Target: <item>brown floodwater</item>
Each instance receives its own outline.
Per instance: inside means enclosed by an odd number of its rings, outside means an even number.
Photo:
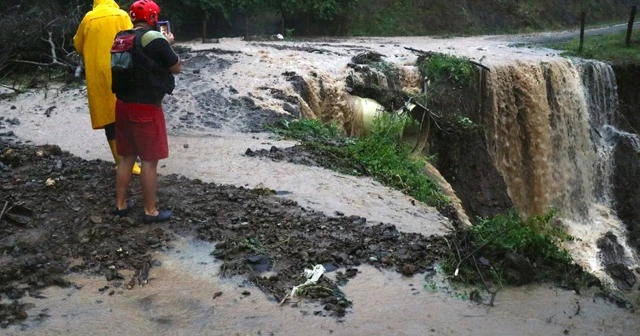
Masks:
[[[371,267],[359,267],[360,273],[343,288],[346,297],[354,303],[351,311],[342,319],[313,315],[317,311],[323,311],[322,307],[303,301],[281,305],[240,277],[225,279],[218,278],[219,264],[209,255],[214,245],[185,238],[177,242],[175,249],[154,255],[163,265],[151,269],[150,282],[145,286],[132,289],[110,288],[101,292],[106,283],[103,278],[73,276],[69,279],[83,288],[50,288],[43,292],[46,299],[29,299],[34,305],[25,324],[2,330],[6,336],[39,335],[308,335],[610,335],[636,335],[640,327],[640,316],[588,295],[579,296],[572,292],[547,285],[537,285],[503,290],[497,295],[494,307],[471,303],[462,289],[454,291],[443,279],[427,281],[420,275],[408,278],[394,272],[380,271]],[[222,292],[222,296],[214,297],[216,292]]]

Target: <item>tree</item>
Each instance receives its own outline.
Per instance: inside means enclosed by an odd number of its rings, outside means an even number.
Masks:
[[[304,11],[312,17],[324,20],[332,20],[339,16],[346,14],[350,11],[355,9],[358,2],[358,0],[307,0],[305,2]]]
[[[302,9],[304,4],[304,0],[266,0],[269,7],[275,10],[280,14],[282,19],[281,24],[281,34],[285,35],[286,31],[285,32],[286,17],[294,14]]]
[[[244,16],[244,35],[246,38],[249,34],[249,21],[258,13],[268,8],[265,0],[228,0],[228,4],[225,6],[228,10],[236,12]]]

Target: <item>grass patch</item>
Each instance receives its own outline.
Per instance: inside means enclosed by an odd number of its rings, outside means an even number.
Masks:
[[[625,39],[626,33],[622,33],[600,36],[585,37],[583,50],[579,52],[579,39],[574,39],[568,42],[559,44],[550,44],[545,46],[559,50],[565,50],[562,56],[569,56],[600,60],[622,65],[633,63],[640,64],[640,32],[635,31],[635,35],[632,39],[630,46],[625,45]]]
[[[284,121],[277,127],[272,127],[271,131],[282,137],[296,139],[306,141],[326,141],[340,136],[342,131],[334,124],[323,125],[319,120],[309,119],[298,119],[293,121]]]
[[[438,83],[449,82],[457,86],[462,87],[468,85],[473,75],[473,70],[472,65],[468,59],[455,57],[453,56],[436,54],[438,55],[426,56],[421,56],[417,61],[418,67],[422,76],[428,77],[433,82]]]
[[[567,251],[559,247],[563,242],[575,239],[568,235],[561,229],[553,226],[551,222],[556,213],[552,211],[542,216],[535,216],[524,220],[515,212],[499,215],[489,219],[481,219],[477,225],[457,232],[451,240],[452,255],[442,263],[442,268],[448,274],[453,274],[455,280],[487,287],[487,291],[491,288],[500,288],[505,285],[520,285],[537,281],[552,281],[577,290],[599,283],[597,279],[575,264]]]
[[[333,169],[346,174],[370,176],[385,185],[397,189],[421,202],[434,206],[443,205],[449,203],[448,199],[440,192],[436,183],[422,173],[425,161],[411,157],[411,149],[400,142],[400,136],[406,125],[410,122],[410,118],[385,116],[375,120],[373,128],[364,138],[354,139],[348,138],[338,135],[338,129],[333,125],[323,125],[319,120],[302,119],[282,124],[279,128],[274,129],[275,133],[284,137],[302,140],[302,146],[320,156],[331,159],[329,164],[323,164],[328,168]]]

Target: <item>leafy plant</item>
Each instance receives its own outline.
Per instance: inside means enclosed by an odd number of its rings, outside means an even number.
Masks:
[[[284,121],[276,127],[272,127],[270,130],[276,134],[285,138],[290,138],[311,141],[323,141],[340,136],[341,132],[339,128],[334,124],[323,125],[318,119],[299,119],[291,121]]]
[[[373,129],[364,138],[356,140],[353,144],[349,146],[348,151],[353,158],[364,165],[376,179],[430,205],[438,205],[449,202],[441,193],[436,183],[423,174],[424,161],[412,157],[410,147],[400,142],[401,133],[411,121],[408,117],[394,117],[384,114],[382,117],[375,119]]]
[[[406,125],[410,122],[408,117],[394,117],[386,115],[374,120],[374,125],[371,131],[363,138],[351,139],[343,137],[335,124],[323,125],[319,120],[301,119],[296,121],[283,123],[280,127],[273,130],[276,134],[285,137],[299,139],[308,150],[319,151],[321,155],[333,157],[333,163],[338,166],[324,166],[346,174],[371,176],[385,185],[395,188],[407,194],[424,203],[435,206],[444,204],[450,201],[440,192],[435,182],[423,174],[424,161],[412,157],[410,148],[400,142],[400,137]]]
[[[554,281],[577,288],[599,283],[597,279],[574,264],[568,252],[559,246],[564,242],[574,239],[559,228],[550,224],[556,214],[553,210],[544,215],[523,219],[514,211],[491,218],[482,218],[477,225],[457,232],[452,238],[452,253],[443,263],[443,270],[447,273],[453,275],[454,279],[464,282],[490,287],[509,285],[519,285],[538,280]]]
[[[436,54],[438,55],[426,56],[422,56],[418,61],[418,66],[422,76],[429,78],[433,82],[443,82],[447,81],[459,86],[464,86],[470,83],[473,72],[472,66],[469,60],[467,59],[446,55]]]
[[[288,40],[292,40],[293,38],[295,29],[285,29],[285,38]]]

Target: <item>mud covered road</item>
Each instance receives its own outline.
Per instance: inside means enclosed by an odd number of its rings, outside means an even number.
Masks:
[[[507,42],[472,38],[453,40],[399,38],[290,43],[249,43],[232,39],[211,45],[190,44],[184,74],[178,78],[178,91],[165,102],[172,157],[162,162],[159,192],[160,205],[173,208],[177,218],[166,224],[149,226],[138,223],[139,206],[131,218],[117,218],[109,214],[113,201],[113,168],[102,132],[89,131],[85,88],[66,85],[43,91],[32,91],[0,104],[0,199],[0,297],[0,323],[9,335],[85,335],[98,331],[103,335],[140,334],[179,335],[369,335],[378,333],[400,335],[504,335],[577,334],[629,335],[640,327],[639,316],[592,295],[577,296],[572,292],[544,284],[501,291],[494,308],[469,302],[464,289],[454,290],[445,282],[424,277],[434,273],[433,265],[446,247],[445,235],[448,222],[434,210],[368,179],[345,176],[324,169],[246,156],[246,149],[256,150],[295,145],[272,139],[262,131],[275,121],[299,116],[295,87],[287,80],[292,72],[305,76],[316,72],[342,79],[351,55],[366,50],[378,50],[398,64],[411,64],[416,56],[403,47],[445,51],[493,62],[509,59],[537,59],[554,56],[548,51],[511,48]],[[291,287],[304,282],[301,272],[318,263],[330,270],[318,286],[304,294],[304,300],[279,304]],[[140,204],[139,184],[134,183],[132,198]]]
[[[406,275],[433,270],[433,263],[443,252],[445,245],[443,237],[401,233],[391,224],[368,225],[365,218],[354,216],[329,217],[300,207],[293,201],[275,197],[275,191],[264,189],[253,190],[205,183],[172,176],[163,176],[159,182],[161,203],[174,208],[176,218],[165,226],[141,225],[136,218],[117,218],[109,213],[112,206],[113,166],[106,163],[88,162],[61,152],[57,146],[37,147],[21,146],[4,139],[1,144],[3,171],[1,182],[5,208],[0,249],[5,255],[0,273],[0,283],[8,284],[0,290],[10,299],[19,300],[25,292],[38,296],[37,291],[51,285],[70,285],[63,277],[71,272],[87,272],[103,276],[115,289],[124,286],[130,289],[146,283],[154,263],[147,253],[151,250],[170,246],[175,234],[194,235],[203,241],[218,242],[213,255],[225,262],[223,277],[248,273],[252,282],[279,302],[293,286],[303,282],[299,272],[309,265],[324,264],[327,269],[346,268],[346,274],[338,280],[343,282],[357,274],[357,267],[364,263],[396,270]],[[327,310],[343,317],[350,303],[339,298],[339,290],[335,283],[327,283],[328,292],[309,293],[310,298],[322,298]],[[25,316],[19,305],[2,305],[3,310],[10,310],[2,324]],[[124,270],[136,271],[134,277],[126,280],[120,272]],[[141,205],[140,195],[133,195],[132,199]],[[267,277],[260,274],[268,271],[275,275]]]

